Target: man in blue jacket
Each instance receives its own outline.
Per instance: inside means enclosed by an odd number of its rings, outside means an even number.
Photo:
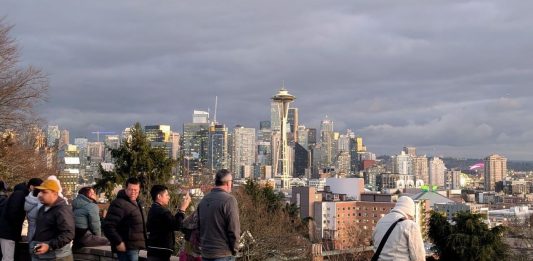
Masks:
[[[78,195],[73,201],[72,205],[75,218],[75,225],[76,229],[75,232],[74,247],[84,247],[108,245],[109,241],[104,237],[102,237],[101,224],[98,205],[96,203],[96,191],[91,187],[84,187],[79,190]]]

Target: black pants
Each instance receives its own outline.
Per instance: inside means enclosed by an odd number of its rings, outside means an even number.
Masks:
[[[148,252],[147,255],[147,260],[150,261],[169,261],[171,256],[171,253],[166,254],[158,253],[154,253]]]

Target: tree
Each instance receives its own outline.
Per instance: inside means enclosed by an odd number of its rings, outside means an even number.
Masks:
[[[12,27],[5,25],[3,19],[0,19],[0,132],[4,132],[8,129],[18,130],[27,125],[28,121],[34,117],[34,105],[38,102],[45,100],[48,84],[47,78],[37,69],[31,66],[23,67],[19,67],[19,56],[18,49],[14,40],[9,37],[9,33]]]
[[[49,154],[42,146],[43,136],[38,125],[38,120],[34,111],[34,107],[37,103],[45,100],[48,86],[47,78],[37,69],[31,66],[20,66],[18,49],[14,40],[8,36],[12,27],[7,25],[0,18],[0,179],[6,180],[10,184],[15,184],[27,180],[32,177],[42,177],[56,173],[54,166],[48,158]]]
[[[239,203],[241,230],[244,232],[248,231],[253,240],[248,240],[248,242],[242,250],[243,254],[243,260],[266,260],[269,258],[297,258],[293,260],[308,260],[309,251],[311,246],[310,241],[303,235],[307,232],[307,226],[298,218],[290,215],[295,212],[295,206],[285,205],[283,195],[275,192],[270,186],[262,186],[258,183],[252,180],[248,180],[244,186],[235,189],[234,193]]]
[[[153,184],[168,184],[172,175],[172,168],[175,163],[162,148],[152,148],[146,136],[140,123],[136,123],[131,130],[131,140],[125,139],[122,145],[117,149],[111,149],[111,155],[115,163],[114,170],[110,171],[106,171],[100,167],[101,178],[96,183],[96,188],[101,191],[105,192],[107,197],[110,198],[113,190],[117,184],[122,184],[130,177],[137,177],[141,182],[142,194],[142,199],[146,201],[149,199],[149,190]]]
[[[481,214],[474,214],[467,212],[459,212],[452,218],[453,223],[448,222],[446,218],[443,214],[432,211],[429,223],[429,236],[435,245],[434,248],[437,252],[439,256],[439,260],[477,260],[482,261],[487,260],[505,260],[508,255],[508,247],[503,240],[503,235],[505,228],[501,226],[497,226],[491,229],[484,222]]]

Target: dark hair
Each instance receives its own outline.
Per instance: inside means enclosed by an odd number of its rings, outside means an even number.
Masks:
[[[151,189],[150,194],[152,198],[153,201],[155,202],[157,198],[157,196],[167,190],[169,189],[165,186],[163,185],[154,185]]]
[[[31,186],[35,186],[33,187],[40,186],[43,182],[43,180],[39,178],[32,178],[28,181],[27,186],[28,190],[30,187]]]
[[[228,181],[226,177],[229,175],[231,175],[231,173],[229,170],[225,169],[222,169],[218,171],[217,172],[215,175],[215,185],[217,186],[221,186],[227,183]]]
[[[138,178],[134,177],[131,177],[127,179],[125,185],[126,189],[127,188],[129,184],[137,185],[141,183],[140,182]]]
[[[78,194],[84,195],[84,196],[88,197],[89,192],[95,188],[89,187],[84,187],[82,188],[78,191]]]

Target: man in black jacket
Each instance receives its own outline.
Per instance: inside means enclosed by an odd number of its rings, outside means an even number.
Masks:
[[[174,230],[175,231],[181,230],[182,222],[185,217],[184,213],[191,201],[191,199],[188,193],[184,196],[181,204],[175,216],[174,217],[168,208],[170,197],[167,187],[162,185],[154,185],[150,192],[153,202],[150,210],[148,214],[147,228],[148,232],[148,245],[147,243],[148,257],[148,261],[168,261],[174,250],[175,238]]]
[[[66,261],[72,261],[73,259],[71,248],[71,243],[74,237],[75,226],[73,213],[71,208],[63,198],[59,197],[60,186],[58,182],[54,180],[46,180],[41,185],[35,188],[40,189],[39,199],[43,206],[39,209],[37,217],[35,234],[32,242],[30,242],[30,248],[34,250],[32,254],[33,259],[46,259]]]
[[[13,192],[4,203],[4,209],[0,217],[0,245],[2,253],[2,261],[14,261],[14,256],[16,243],[21,239],[22,224],[23,224],[26,214],[24,210],[25,197],[29,192],[24,182],[15,186]]]
[[[145,249],[146,231],[144,215],[141,204],[138,199],[140,191],[140,181],[136,178],[129,178],[125,185],[126,189],[119,191],[115,200],[111,202],[109,209],[103,223],[103,230],[105,235],[111,243],[112,250],[117,253],[118,261],[138,261],[139,249]]]

